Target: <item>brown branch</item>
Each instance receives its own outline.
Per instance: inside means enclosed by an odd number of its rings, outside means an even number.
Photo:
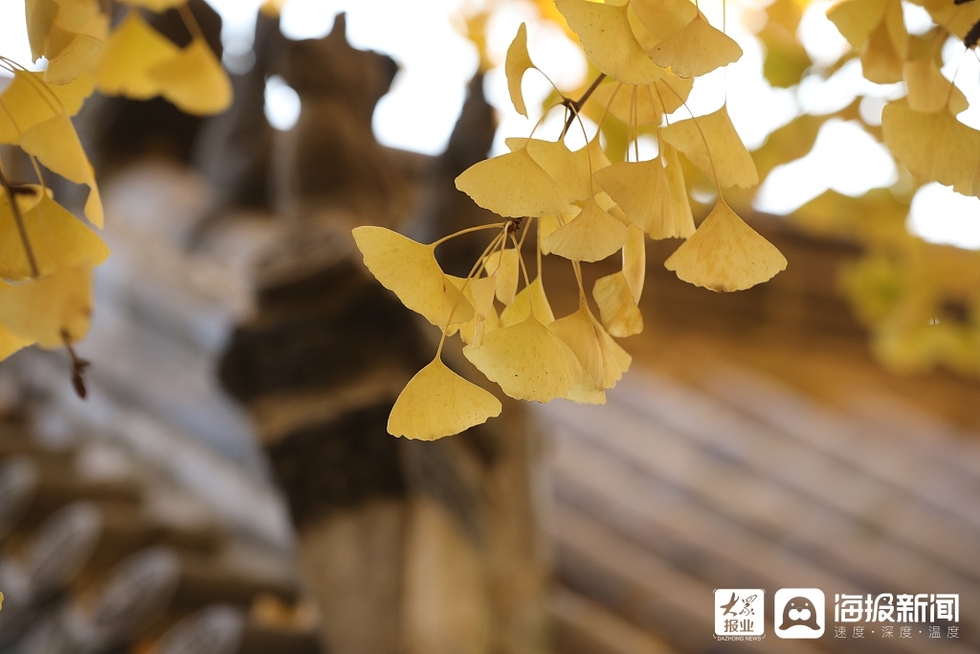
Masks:
[[[90,364],[88,360],[80,358],[73,349],[69,333],[64,328],[61,332],[62,339],[70,357],[72,368],[72,383],[75,391],[79,398],[83,399],[87,399],[87,388],[85,378],[85,373]]]
[[[569,98],[565,98],[562,103],[570,112],[563,129],[560,138],[564,138],[582,107],[599,85],[606,78],[606,73],[600,73],[588,88],[578,100],[573,100]]]
[[[29,263],[32,278],[36,278],[40,276],[40,272],[38,264],[29,240],[22,214],[19,206],[15,198],[15,190],[6,178],[1,169],[0,172],[0,185],[6,195],[12,211],[19,234],[21,240]]]

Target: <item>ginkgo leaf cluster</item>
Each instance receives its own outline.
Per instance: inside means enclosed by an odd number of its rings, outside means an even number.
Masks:
[[[358,227],[353,234],[369,271],[400,300],[443,332],[434,360],[411,380],[396,402],[387,426],[391,434],[421,439],[439,438],[475,426],[500,413],[501,407],[492,394],[450,370],[441,358],[445,340],[458,335],[463,342],[462,355],[505,396],[544,403],[557,399],[601,405],[633,361],[617,340],[643,331],[642,298],[646,265],[646,239],[684,239],[666,265],[685,281],[716,291],[738,291],[767,280],[787,266],[782,254],[741,219],[723,198],[724,189],[751,186],[759,182],[755,164],[734,128],[725,107],[707,115],[674,119],[691,92],[695,79],[739,59],[742,49],[688,0],[558,0],[554,4],[599,76],[580,98],[572,99],[557,89],[562,101],[547,110],[564,111],[564,131],[548,138],[537,133],[542,121],[524,138],[505,139],[510,151],[471,166],[456,178],[456,187],[481,207],[501,217],[500,222],[468,228],[430,244],[417,243],[381,227]],[[489,234],[487,247],[466,278],[449,277],[439,266],[435,250],[448,239],[477,230]],[[507,51],[504,66],[510,97],[517,113],[528,116],[522,85],[525,75],[542,74],[529,51],[527,26],[522,24]],[[541,263],[546,255],[566,262],[574,271],[579,293],[578,309],[569,315],[554,316]],[[659,152],[654,159],[642,160],[635,149],[624,157],[611,156],[599,141],[604,121],[620,121],[635,135],[642,128],[656,137]],[[681,158],[685,158],[717,183],[717,205],[700,227],[696,227]],[[568,129],[585,130],[577,114],[600,115],[598,132],[585,136],[586,145],[574,151],[565,143]],[[606,260],[617,261],[618,271],[598,278],[590,290],[583,282],[582,266]]]
[[[0,144],[18,147],[33,164],[36,176],[33,180],[11,179],[0,160],[0,360],[35,342],[46,349],[68,345],[85,337],[92,308],[92,269],[104,261],[110,252],[96,231],[104,226],[103,209],[95,174],[71,120],[94,90],[141,100],[162,96],[184,111],[201,115],[224,111],[231,103],[231,83],[183,0],[124,0],[127,16],[113,27],[109,14],[113,5],[95,0],[26,0],[26,27],[33,60],[46,59],[42,72],[31,72],[16,62],[0,57],[0,67],[11,77],[0,94]],[[158,12],[170,9],[178,9],[193,37],[183,49],[152,28],[142,12]],[[81,220],[60,204],[44,179],[47,172],[89,188]]]

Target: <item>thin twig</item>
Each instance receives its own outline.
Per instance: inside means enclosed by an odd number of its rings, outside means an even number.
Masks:
[[[72,383],[75,391],[79,398],[83,399],[87,399],[87,388],[85,378],[86,369],[91,365],[89,361],[78,356],[72,346],[70,336],[67,330],[61,330],[62,339],[70,357],[72,368]]]
[[[566,98],[562,103],[570,112],[563,129],[560,138],[564,138],[582,107],[599,85],[606,77],[605,73],[600,73],[589,87],[578,100],[573,100]]]
[[[19,206],[16,200],[14,190],[0,169],[0,185],[7,197],[29,264],[32,278],[36,278],[40,277],[40,272],[38,264],[29,240],[22,214]]]

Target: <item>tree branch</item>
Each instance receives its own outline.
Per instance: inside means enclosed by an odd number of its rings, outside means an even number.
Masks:
[[[562,103],[570,112],[565,124],[560,138],[564,138],[567,132],[578,115],[582,107],[599,85],[606,77],[606,73],[600,73],[588,88],[578,100],[572,100],[566,97]]]

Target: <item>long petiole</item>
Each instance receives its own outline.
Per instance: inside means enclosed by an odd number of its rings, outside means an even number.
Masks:
[[[464,229],[443,237],[433,243],[432,246],[436,247],[448,241],[460,236],[478,231],[490,229],[499,229],[505,226],[506,223],[492,223]]]
[[[26,228],[20,208],[16,200],[15,195],[2,169],[0,169],[0,185],[9,202],[23,247],[31,270],[31,277],[37,279],[40,275],[40,270],[32,247],[29,240]]]

